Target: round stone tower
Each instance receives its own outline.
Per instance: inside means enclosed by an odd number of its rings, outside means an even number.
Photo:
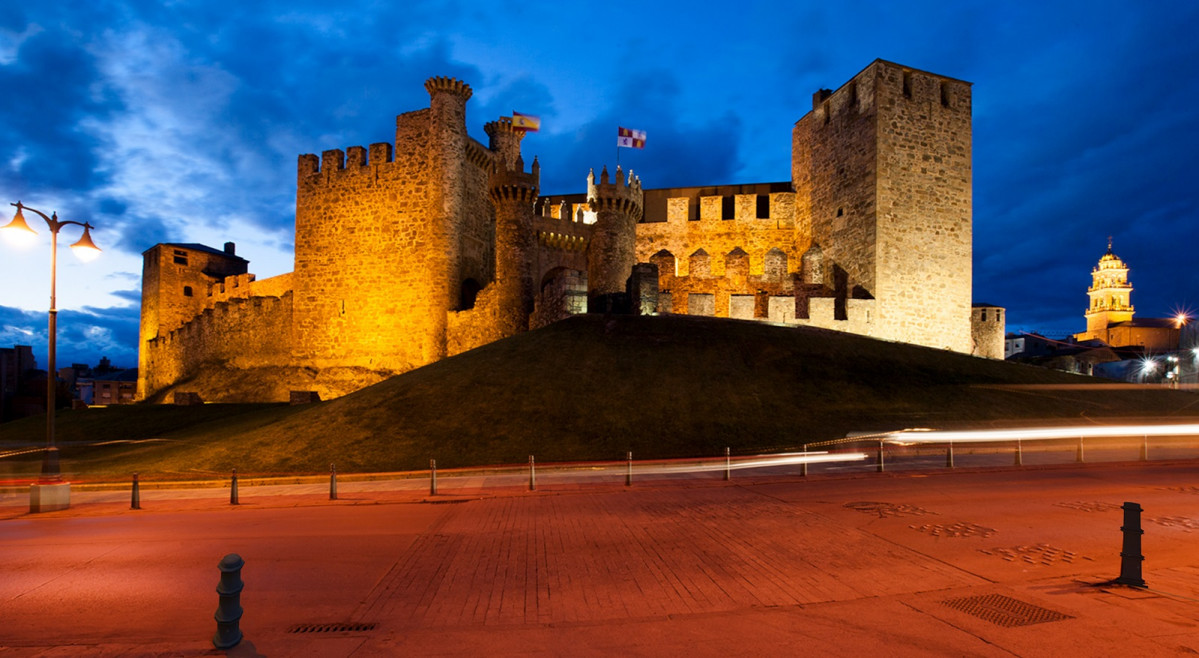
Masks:
[[[497,323],[502,335],[507,336],[529,329],[529,317],[533,310],[535,290],[533,269],[535,261],[536,237],[533,225],[534,205],[538,197],[540,163],[535,158],[530,173],[525,173],[523,160],[518,152],[510,166],[503,162],[499,163],[490,178],[489,194],[495,208],[496,220],[495,256],[496,262]],[[492,132],[493,123],[488,123],[489,131],[495,144],[495,136]],[[519,136],[513,140],[519,150]]]
[[[486,123],[483,128],[490,139],[489,148],[500,155],[507,168],[514,168],[517,161],[521,156],[521,141],[526,134],[526,130],[514,128],[511,117],[500,117],[498,120]]]
[[[640,180],[630,171],[626,181],[622,169],[618,165],[615,175],[615,182],[610,182],[606,167],[601,171],[600,182],[596,182],[593,169],[588,176],[588,203],[597,216],[594,231],[588,246],[588,312],[610,312],[628,306],[621,303],[626,291],[626,284],[635,263],[636,224],[642,218],[644,196]]]
[[[473,93],[469,85],[454,78],[434,77],[425,81],[425,87],[430,96],[430,128],[428,143],[432,173],[430,180],[430,218],[425,228],[428,249],[439,256],[431,261],[427,273],[430,334],[425,350],[427,363],[446,356],[446,320],[445,311],[455,307],[460,297],[460,250],[458,238],[466,222],[465,211],[464,167],[467,161],[466,150],[468,139],[465,123],[465,105]]]

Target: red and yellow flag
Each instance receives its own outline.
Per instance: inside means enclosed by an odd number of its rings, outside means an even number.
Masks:
[[[526,132],[538,132],[540,128],[541,122],[540,117],[532,115],[524,114],[514,111],[512,119],[513,129],[522,130]]]

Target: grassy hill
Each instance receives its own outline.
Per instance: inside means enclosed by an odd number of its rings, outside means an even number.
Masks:
[[[543,461],[616,459],[630,449],[640,458],[717,455],[728,445],[737,453],[786,448],[841,437],[848,432],[1032,423],[1052,419],[1199,416],[1199,396],[1161,389],[1115,390],[1091,388],[1097,379],[816,329],[684,316],[636,317],[580,316],[427,366],[335,400],[307,406],[264,405],[144,406],[63,412],[58,420],[64,470],[99,475],[137,471],[175,476],[213,472],[323,473],[333,461],[341,472],[422,469],[435,457],[441,467],[524,462],[531,453]],[[40,418],[0,426],[0,446],[44,441]],[[11,472],[33,472],[34,463],[3,459],[0,468]],[[93,446],[101,441],[154,441]]]

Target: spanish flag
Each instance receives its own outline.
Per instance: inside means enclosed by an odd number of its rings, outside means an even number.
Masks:
[[[617,146],[631,148],[644,149],[646,140],[646,132],[641,130],[635,130],[622,127],[618,127],[618,133]]]
[[[538,132],[540,128],[540,117],[532,115],[524,114],[514,111],[512,119],[513,129],[522,130],[526,132]]]

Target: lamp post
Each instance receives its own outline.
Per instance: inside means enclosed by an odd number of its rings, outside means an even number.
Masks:
[[[18,209],[11,222],[0,229],[9,240],[16,243],[30,244],[37,233],[27,224],[22,210],[29,210],[44,219],[51,233],[51,244],[50,301],[48,319],[47,415],[46,422],[47,444],[44,453],[39,485],[59,485],[66,488],[62,496],[54,495],[44,504],[40,504],[40,489],[31,487],[31,511],[45,511],[67,507],[69,503],[69,484],[62,483],[55,437],[56,367],[56,277],[58,234],[62,226],[75,225],[83,227],[82,237],[71,246],[74,253],[85,262],[93,260],[101,252],[90,236],[91,224],[59,220],[56,212],[49,216],[36,209],[25,206],[19,201],[11,204]]]

